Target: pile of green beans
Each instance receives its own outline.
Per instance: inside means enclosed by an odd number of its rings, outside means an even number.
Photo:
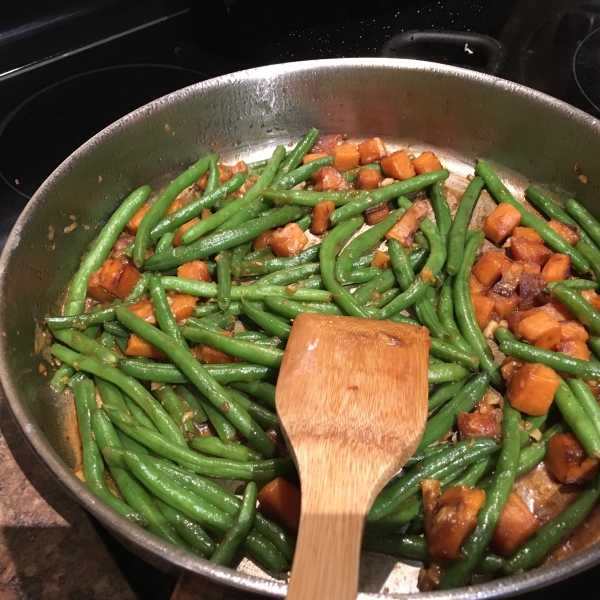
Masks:
[[[471,217],[484,186],[496,201],[512,204],[522,215],[522,225],[534,228],[553,251],[567,253],[583,278],[553,282],[545,289],[573,312],[591,334],[588,343],[594,354],[600,350],[600,313],[577,292],[598,288],[588,274],[590,268],[600,277],[600,224],[576,200],[568,199],[564,209],[533,185],[525,194],[545,215],[581,229],[581,241],[572,248],[544,222],[521,206],[485,161],[480,161],[453,217],[443,187],[449,175],[445,168],[372,190],[315,191],[309,183],[317,170],[335,163],[332,155],[301,164],[320,133],[313,127],[290,152],[278,145],[270,158],[248,165],[249,173],[237,173],[220,185],[217,154],[200,158],[161,192],[142,219],[128,255],[143,274],[127,298],[100,306],[87,302],[87,284],[92,273],[101,267],[124,228],[153,192],[149,186],[140,187],[123,201],[101,231],[73,279],[61,315],[46,319],[55,339],[51,352],[61,362],[49,385],[58,392],[72,387],[81,435],[83,473],[88,487],[120,514],[172,544],[221,565],[230,565],[240,547],[270,571],[287,571],[293,559],[295,537],[262,514],[256,504],[259,487],[278,476],[295,477],[292,459],[282,455],[281,430],[276,412],[276,380],[295,316],[305,312],[342,315],[422,325],[431,330],[429,419],[419,448],[394,480],[378,495],[367,519],[364,548],[406,558],[427,560],[427,540],[414,534],[423,532],[424,512],[419,489],[424,478],[437,478],[443,486],[458,485],[485,487],[487,496],[473,533],[464,540],[461,558],[445,571],[439,589],[464,585],[473,573],[512,573],[532,566],[584,519],[600,496],[600,479],[596,479],[574,504],[506,560],[491,553],[487,547],[516,478],[543,461],[551,436],[573,430],[590,456],[600,457],[600,408],[583,379],[600,379],[600,360],[584,361],[517,341],[503,326],[495,330],[500,352],[528,362],[538,362],[574,377],[560,383],[552,416],[528,417],[525,430],[518,425],[524,417],[504,398],[501,441],[483,437],[454,441],[458,414],[472,411],[490,387],[502,393],[505,386],[501,371],[476,320],[468,280],[483,243],[484,232],[469,231]],[[291,257],[275,257],[270,248],[253,251],[252,241],[262,233],[294,222],[304,232],[311,224],[310,210],[322,201],[334,202],[329,232]],[[411,249],[386,236],[411,207],[416,197],[431,199],[431,216],[420,221]],[[124,356],[130,336],[137,335],[167,356],[164,361]],[[168,303],[175,292],[201,298],[186,321],[177,323]],[[204,260],[215,283],[176,277],[175,268],[193,260]],[[166,214],[176,197],[207,173],[205,192],[184,206]],[[383,203],[389,203],[389,216],[365,229],[364,210]],[[156,327],[139,317],[128,307],[147,298],[153,306]],[[237,479],[244,483],[241,499],[229,493],[211,479]],[[197,357],[204,346],[223,354],[225,364],[202,364]],[[193,224],[181,235],[182,245],[173,246],[176,230],[199,216],[203,209],[213,209],[212,215]],[[372,267],[378,249],[389,252],[390,268]],[[539,443],[530,443],[529,430],[545,430]],[[108,469],[120,494],[116,496],[105,483]],[[342,174],[348,183],[356,182],[358,168]],[[382,171],[378,162],[363,167]]]

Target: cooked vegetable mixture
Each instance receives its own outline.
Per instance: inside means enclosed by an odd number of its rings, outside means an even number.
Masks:
[[[81,475],[89,487],[113,508],[171,544],[222,565],[231,565],[242,550],[269,571],[286,571],[292,562],[300,509],[299,483],[275,413],[275,383],[293,320],[302,311],[422,324],[431,331],[429,420],[417,453],[377,498],[367,520],[363,546],[369,550],[423,561],[420,589],[449,589],[472,581],[473,575],[500,576],[531,568],[584,521],[600,497],[600,382],[600,224],[573,198],[560,205],[532,185],[524,195],[548,220],[516,200],[486,162],[479,161],[456,210],[446,201],[444,181],[450,176],[434,153],[390,152],[377,136],[358,144],[311,129],[293,149],[277,146],[269,160],[225,166],[215,154],[200,159],[156,196],[148,185],[131,192],[107,222],[72,281],[61,316],[46,319],[56,339],[52,352],[60,364],[50,384],[59,392],[73,389],[82,443]],[[546,469],[556,481],[577,486],[573,501],[550,521],[542,521],[518,493],[515,479],[537,467]],[[484,188],[498,204],[479,231],[470,220]],[[213,481],[215,477],[245,481],[241,499]]]

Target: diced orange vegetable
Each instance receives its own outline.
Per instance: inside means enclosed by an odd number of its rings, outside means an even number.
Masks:
[[[495,303],[493,298],[485,296],[476,295],[471,297],[476,319],[479,326],[482,331],[488,325],[492,318]]]
[[[304,156],[302,160],[303,164],[306,164],[315,160],[328,156],[328,154],[324,153],[312,153]]]
[[[501,368],[501,370],[503,377],[506,381],[510,381],[516,373],[525,363],[522,361],[513,357],[507,356],[503,362]]]
[[[153,304],[151,300],[147,297],[143,299],[132,305],[128,306],[128,310],[134,313],[134,314],[148,323],[155,325],[156,323],[156,319]]]
[[[100,270],[99,279],[99,283],[106,291],[123,300],[130,294],[141,275],[133,266],[115,260],[108,259],[103,264]]]
[[[339,171],[347,171],[358,167],[360,162],[360,153],[355,143],[345,142],[335,147],[333,154],[334,154],[334,158],[333,167]]]
[[[499,244],[511,234],[521,221],[521,215],[519,211],[511,205],[507,203],[500,203],[487,218],[483,227],[483,230],[487,238],[497,244]]]
[[[429,211],[429,205],[425,200],[417,200],[398,221],[385,235],[388,240],[393,238],[400,242],[405,248],[409,248],[412,244],[415,235],[421,222],[427,215]]]
[[[92,298],[101,302],[110,302],[114,300],[114,295],[106,291],[100,282],[100,275],[102,268],[98,269],[91,274],[88,280],[87,289],[87,294]]]
[[[457,560],[461,554],[461,547],[466,537],[472,533],[476,526],[477,514],[485,502],[486,494],[484,490],[474,490],[464,486],[451,486],[440,496],[440,481],[425,478],[421,484],[425,517],[425,534],[429,557],[433,562],[444,564]]]
[[[358,148],[360,155],[360,161],[362,165],[369,164],[387,157],[387,150],[382,140],[377,137],[375,137],[358,144]]]
[[[560,254],[554,253],[548,260],[542,269],[541,274],[545,281],[549,283],[555,281],[568,279],[570,274],[571,258],[569,255]]]
[[[444,168],[437,157],[433,152],[428,151],[423,153],[412,161],[413,168],[417,174],[423,174],[439,170]]]
[[[125,227],[128,232],[132,235],[135,235],[144,216],[150,209],[152,205],[145,204],[140,207],[128,222]]]
[[[542,238],[534,228],[526,227],[516,227],[513,233],[513,238],[520,237],[524,237],[533,242],[542,244],[544,243]]]
[[[315,153],[319,154],[323,153],[326,155],[332,154],[335,148],[339,143],[342,139],[342,135],[338,134],[327,134],[319,138],[311,149],[310,153]]]
[[[561,339],[561,328],[559,323],[555,318],[542,311],[537,312],[537,313],[522,320],[516,328],[515,334],[518,339],[524,339],[534,346],[545,349],[550,349],[557,345]]]
[[[506,320],[509,330],[514,333],[516,328],[523,319],[540,311],[540,308],[532,308],[534,309],[523,311],[525,310],[519,310],[510,314],[506,316],[505,320]]]
[[[185,204],[182,199],[176,198],[169,206],[165,212],[165,216],[173,213],[182,208]]]
[[[596,474],[598,467],[598,461],[587,456],[583,447],[575,435],[571,433],[566,434],[556,434],[551,437],[548,444],[548,448],[545,461],[548,469],[553,476],[563,483],[574,484],[583,484],[589,482]]]
[[[405,180],[415,176],[416,172],[407,154],[404,150],[399,150],[381,160],[381,167],[385,175],[400,180]]]
[[[423,283],[425,283],[430,282],[435,283],[436,279],[432,272],[429,268],[425,266],[422,270],[420,276]]]
[[[539,309],[543,311],[552,316],[560,322],[574,320],[574,316],[572,312],[561,302],[554,297],[551,301],[539,307]]]
[[[313,175],[313,178],[315,182],[314,189],[316,191],[325,191],[350,189],[351,185],[345,180],[338,170],[330,166],[319,168]]]
[[[258,494],[259,507],[262,513],[284,527],[295,533],[298,532],[300,520],[301,496],[300,490],[281,477],[279,477],[264,486]]]
[[[260,251],[268,247],[270,243],[271,238],[275,232],[274,230],[269,230],[260,234],[253,239],[253,251]]]
[[[383,269],[387,269],[391,266],[389,254],[378,250],[375,257],[371,263],[371,267],[378,267]]]
[[[217,166],[219,171],[219,185],[221,185],[229,180],[238,172],[246,174],[249,172],[246,163],[243,161],[238,161],[235,165],[231,166],[218,164]],[[208,180],[208,173],[207,173],[196,182],[197,186],[205,191]]]
[[[289,257],[297,255],[308,243],[308,239],[300,227],[295,223],[288,223],[284,228],[276,230],[271,237],[269,244],[276,256],[281,257]]]
[[[577,226],[569,225],[553,219],[552,219],[546,224],[573,247],[579,240],[580,236]]]
[[[511,492],[498,521],[491,542],[491,548],[499,555],[506,558],[530,538],[538,530],[540,523],[536,516],[531,512],[525,503],[517,493]]]
[[[178,277],[196,280],[198,281],[211,282],[211,278],[206,263],[200,260],[195,260],[183,264],[177,268],[177,274]]]
[[[315,235],[320,235],[325,233],[329,225],[329,216],[335,209],[335,204],[331,201],[324,201],[315,205],[312,212],[310,230]]]
[[[532,262],[543,266],[552,254],[552,251],[544,245],[539,243],[530,241],[527,237],[513,237],[511,239],[510,251],[514,259],[520,261]]]
[[[479,282],[479,280],[471,273],[469,278],[470,292],[472,296],[477,295],[486,295],[489,291],[489,286],[485,286]]]
[[[515,293],[516,290],[520,283],[523,273],[523,264],[521,263],[510,261],[502,266],[501,273],[501,279],[496,283],[492,289],[494,293],[507,297]]]
[[[380,222],[389,216],[390,212],[386,202],[367,209],[365,212],[365,220],[368,225],[372,225],[376,224]]]
[[[593,290],[583,290],[579,292],[583,298],[588,302],[598,311],[600,311],[600,296]]]
[[[197,302],[198,298],[195,296],[173,292],[167,292],[167,300],[174,318],[178,323],[190,317]]]
[[[501,319],[513,312],[518,308],[520,301],[518,294],[512,294],[509,296],[503,296],[490,291],[489,296],[494,302],[494,311]]]
[[[198,345],[193,351],[194,356],[200,361],[205,364],[225,364],[234,362],[234,357],[220,350],[204,345]],[[220,334],[230,337],[233,337],[233,333],[228,331],[224,331]]]
[[[572,340],[577,340],[581,341],[586,342],[589,336],[587,332],[583,326],[579,321],[573,320],[571,321],[564,321],[560,323],[561,331],[561,341]]]
[[[523,266],[523,274],[541,274],[541,268],[539,264],[531,262],[521,261],[516,261],[514,262]]]
[[[203,208],[201,212],[201,220],[203,220],[213,215],[212,211],[209,208]]]
[[[488,251],[484,253],[474,266],[472,270],[473,275],[478,279],[480,283],[486,286],[492,286],[501,278],[503,268],[512,262],[507,256],[501,253]]]
[[[579,340],[565,340],[557,344],[556,351],[581,360],[589,361],[591,353],[585,341]]]
[[[363,168],[359,169],[356,175],[355,188],[365,190],[377,189],[379,185],[383,178],[380,172],[373,169],[369,169]]]
[[[596,399],[598,401],[600,394],[600,381],[596,380],[584,380],[584,381]]]
[[[150,344],[145,340],[135,334],[131,334],[128,339],[128,343],[125,352],[126,356],[143,357],[159,360],[166,360],[167,356],[157,348]]]
[[[477,411],[470,413],[462,412],[458,414],[457,424],[461,439],[467,439],[477,437],[483,437],[500,438],[501,434],[501,410],[492,410],[487,412],[481,412]]]
[[[560,383],[556,372],[547,366],[537,363],[527,363],[515,373],[508,385],[508,397],[513,407],[527,414],[535,416],[545,415],[553,401],[554,395]]]
[[[201,219],[195,218],[180,226],[177,231],[173,239],[173,246],[178,247],[183,245],[182,238],[183,234],[189,229],[201,221]]]

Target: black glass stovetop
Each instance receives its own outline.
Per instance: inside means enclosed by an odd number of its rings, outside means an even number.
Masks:
[[[205,79],[246,68],[288,61],[338,57],[385,56],[431,60],[485,71],[546,92],[600,118],[600,0],[413,0],[372,0],[368,3],[345,0],[306,0],[296,8],[276,0],[148,0],[144,2],[118,0],[40,1],[21,3],[5,0],[0,15],[0,250],[24,205],[43,181],[62,160],[98,131],[132,110],[167,93]],[[176,581],[134,557],[99,526],[102,537],[141,600],[168,599]],[[524,600],[559,599],[573,592],[584,598],[596,598],[599,567],[550,588],[519,597]]]

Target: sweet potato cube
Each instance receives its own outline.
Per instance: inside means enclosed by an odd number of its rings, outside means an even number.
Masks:
[[[174,317],[178,323],[190,317],[197,302],[198,298],[195,296],[173,292],[167,292],[167,300]]]
[[[552,219],[546,224],[551,228],[568,243],[573,246],[579,241],[580,237],[579,231],[577,226],[569,225],[553,219]]]
[[[128,233],[135,235],[143,218],[150,209],[152,205],[145,204],[140,207],[128,222],[125,227]]]
[[[525,237],[513,237],[511,239],[510,251],[514,259],[520,261],[532,262],[543,266],[552,254],[552,251],[544,245],[537,242],[533,242]]]
[[[360,162],[360,153],[355,143],[345,142],[335,147],[333,154],[334,154],[334,158],[333,167],[339,171],[347,171],[358,167]]]
[[[554,253],[548,260],[542,269],[541,274],[545,281],[548,283],[555,281],[564,280],[568,279],[570,275],[571,259],[569,255]]]
[[[101,302],[112,302],[114,299],[114,295],[105,290],[101,284],[100,277],[102,267],[92,273],[88,279],[87,290],[87,294],[92,298]]]
[[[509,556],[532,536],[538,530],[540,523],[536,516],[531,512],[525,503],[517,493],[511,492],[498,521],[491,542],[491,546],[494,552],[505,558]]]
[[[479,326],[483,331],[491,320],[495,304],[494,299],[486,296],[476,295],[471,297],[476,319]]]
[[[417,200],[398,221],[386,234],[386,239],[394,238],[398,241],[406,248],[410,248],[412,242],[421,222],[427,215],[429,211],[429,205],[425,200]]]
[[[364,165],[379,161],[387,156],[387,150],[385,145],[379,137],[375,137],[358,144],[358,150],[360,154],[360,161],[362,165]]]
[[[500,203],[487,218],[483,227],[483,230],[487,238],[497,244],[499,244],[511,234],[521,221],[521,213],[511,205],[506,203]]]
[[[399,150],[381,160],[381,166],[384,174],[398,180],[405,180],[415,176],[416,172],[407,154],[404,150]]]
[[[585,341],[579,340],[565,340],[557,344],[556,351],[567,355],[576,358],[586,361],[589,361],[591,353]]]
[[[225,364],[234,362],[234,357],[220,350],[204,345],[200,345],[191,351],[199,361],[205,364]],[[228,331],[224,331],[220,333],[228,337],[233,337],[233,333]]]
[[[567,434],[556,434],[551,437],[548,444],[548,448],[545,461],[549,472],[561,482],[571,484],[583,484],[589,482],[596,474],[598,467],[598,460],[591,458],[587,456],[583,447],[577,438],[572,432]]]
[[[554,317],[558,322],[569,321],[574,320],[574,316],[572,312],[561,302],[558,299],[554,298],[551,301],[539,307],[539,309]]]
[[[302,160],[303,164],[306,164],[315,160],[328,156],[328,154],[324,153],[311,153],[306,155],[305,155]]]
[[[486,495],[484,490],[474,490],[464,486],[451,486],[440,496],[440,481],[425,479],[422,483],[422,490],[425,519],[425,534],[429,556],[432,561],[443,565],[458,559],[461,554],[461,547],[464,541],[475,529],[477,521],[477,514],[485,502]]]
[[[471,413],[462,412],[458,414],[457,424],[461,439],[467,439],[477,437],[483,437],[500,438],[501,434],[501,411],[497,410],[492,410],[484,413],[476,411]]]
[[[569,321],[564,321],[560,323],[561,331],[561,342],[569,340],[577,340],[581,341],[586,342],[589,336],[587,332],[583,326],[580,322],[575,320]]]
[[[300,517],[301,495],[300,490],[281,477],[279,477],[264,486],[258,494],[258,500],[260,504],[260,509],[266,516],[294,533],[298,532]]]
[[[177,276],[183,278],[206,282],[211,282],[211,278],[206,263],[200,260],[195,260],[183,264],[177,268]]]
[[[513,295],[520,283],[523,272],[523,267],[522,263],[514,262],[510,261],[503,265],[501,271],[501,279],[493,286],[492,291],[497,294],[507,297]]]
[[[135,334],[131,334],[129,338],[125,353],[127,356],[151,358],[158,360],[166,360],[167,356],[157,348]]]
[[[510,259],[504,254],[497,252],[485,252],[473,267],[472,272],[482,285],[492,286],[501,278],[503,268],[507,265],[511,263]]]
[[[130,294],[141,275],[137,269],[129,264],[125,264],[119,261],[109,259],[104,262],[99,275],[99,283],[106,291],[123,300]]]
[[[514,333],[517,327],[522,320],[531,315],[535,314],[541,310],[537,307],[529,310],[519,310],[515,312],[508,314],[505,319],[508,327],[510,331]]]
[[[147,297],[143,299],[132,305],[128,306],[128,310],[134,313],[134,314],[148,323],[155,325],[157,321],[156,320],[153,304],[151,300]]]
[[[524,237],[533,242],[542,244],[544,243],[542,238],[534,228],[526,227],[516,227],[513,232],[513,238],[520,237]]]
[[[532,274],[537,275],[541,274],[541,266],[536,263],[524,261],[515,261],[516,264],[522,265],[523,269],[523,275],[530,275]]]
[[[329,225],[329,216],[335,209],[335,204],[331,201],[324,201],[315,205],[312,212],[310,230],[315,235],[320,235],[325,233]]]
[[[342,134],[328,134],[320,137],[316,142],[309,153],[323,154],[328,155],[332,154],[337,145],[339,144],[342,139]]]
[[[347,182],[336,168],[330,166],[326,166],[319,169],[312,175],[315,182],[314,189],[316,191],[325,191],[351,189],[351,185]]]
[[[545,415],[553,401],[554,395],[559,385],[559,379],[555,371],[544,365],[537,363],[528,363],[518,370],[509,382],[507,395],[513,407],[529,415],[538,416]]]
[[[552,348],[560,342],[561,338],[561,328],[559,323],[556,319],[542,311],[541,311],[522,320],[516,328],[515,333],[516,337],[520,339],[524,339],[531,344],[541,348],[548,349]]]
[[[583,298],[588,302],[598,311],[600,311],[600,296],[593,290],[583,290],[579,292]]]
[[[442,164],[434,153],[430,151],[426,151],[412,161],[413,168],[417,174],[423,174],[439,170],[443,168]]]
[[[489,296],[494,302],[494,312],[502,319],[509,314],[515,311],[519,307],[520,299],[517,294],[512,294],[509,296],[503,296],[490,291]]]
[[[258,236],[253,239],[253,251],[259,251],[263,250],[269,246],[271,238],[275,232],[274,230],[268,230],[258,235]]]
[[[374,259],[370,264],[371,267],[376,267],[384,269],[390,268],[391,264],[389,254],[378,250]]]
[[[181,225],[178,229],[173,239],[173,246],[178,247],[183,245],[182,237],[185,232],[192,227],[201,221],[201,219],[195,218]]]
[[[534,302],[544,290],[546,286],[546,282],[541,275],[522,275],[519,283],[518,292],[521,300],[520,305],[520,310],[528,310],[532,308],[534,304]]]
[[[179,198],[176,198],[169,206],[165,212],[165,216],[168,215],[175,213],[177,211],[182,208],[185,204],[183,200]]]
[[[478,279],[471,273],[469,280],[470,292],[472,296],[477,295],[486,295],[489,291],[489,287],[484,285],[480,283]]]
[[[368,225],[372,225],[376,224],[380,222],[389,216],[390,212],[386,202],[377,205],[369,208],[365,211],[365,220]]]
[[[201,212],[201,220],[203,220],[209,217],[213,214],[210,208],[203,208]]]
[[[362,168],[357,171],[355,185],[355,189],[368,190],[377,189],[379,185],[383,178],[380,172],[374,169],[370,169]]]
[[[308,241],[307,237],[299,226],[295,223],[289,223],[284,228],[276,230],[271,237],[269,244],[276,256],[281,257],[289,257],[297,255],[305,246]]]

